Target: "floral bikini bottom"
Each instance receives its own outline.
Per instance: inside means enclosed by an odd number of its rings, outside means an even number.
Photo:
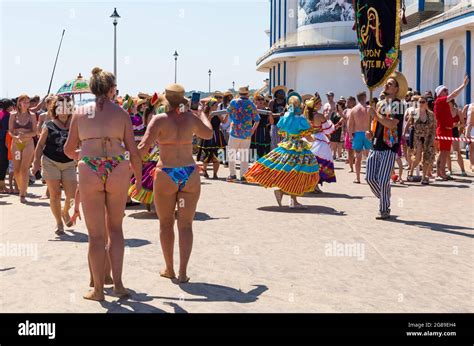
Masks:
[[[105,184],[109,175],[120,163],[126,159],[124,155],[109,157],[88,157],[86,156],[81,159],[91,170],[93,170],[102,181]]]

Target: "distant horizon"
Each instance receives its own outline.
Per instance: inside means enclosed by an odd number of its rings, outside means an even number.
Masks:
[[[211,92],[230,90],[235,81],[235,89],[246,84],[257,90],[263,86],[268,74],[256,71],[256,61],[268,48],[268,40],[265,34],[268,24],[269,2],[264,0],[244,1],[231,0],[211,1],[207,0],[199,1],[180,0],[174,1],[104,1],[93,3],[83,0],[61,2],[37,0],[23,1],[0,0],[0,45],[3,53],[0,59],[0,97],[14,98],[22,94],[45,96],[47,91],[62,31],[66,29],[50,93],[56,93],[64,82],[74,79],[80,72],[85,79],[90,79],[91,70],[96,66],[113,73],[113,26],[110,16],[116,6],[120,17],[117,27],[117,84],[121,95],[130,94],[162,92],[166,86],[174,82],[175,63],[173,53],[179,51],[177,82],[189,90],[208,90],[209,77],[207,71],[211,70]]]

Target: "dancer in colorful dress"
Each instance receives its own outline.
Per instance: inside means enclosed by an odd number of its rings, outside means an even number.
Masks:
[[[312,131],[311,126],[307,119],[301,116],[301,106],[302,100],[300,95],[294,92],[289,94],[289,98],[288,102],[289,108],[288,112],[280,119],[277,125],[280,132],[284,139],[277,147],[268,154],[257,161],[247,173],[245,176],[248,182],[255,182],[267,188],[276,187],[280,189],[275,191],[275,195],[278,205],[281,206],[283,194],[291,195],[290,208],[305,209],[306,207],[297,202],[297,196],[302,196],[304,193],[313,191],[318,183],[319,179],[319,165],[316,156],[310,151],[311,145],[302,139],[304,138],[310,142],[315,141],[311,135]]]
[[[336,181],[333,158],[331,151],[330,142],[327,136],[331,135],[335,130],[334,124],[329,120],[327,120],[323,114],[318,112],[322,109],[322,100],[317,92],[315,96],[306,102],[306,106],[304,114],[312,125],[314,134],[313,135],[314,140],[311,144],[311,151],[316,157],[319,164],[319,177],[320,175],[319,183],[321,186],[324,182],[331,183],[337,182]],[[316,186],[315,192],[319,193],[323,192]]]
[[[222,152],[223,154],[227,143],[221,130],[221,124],[226,122],[227,118],[227,113],[223,116],[215,115],[211,113],[218,110],[218,100],[214,98],[211,98],[204,108],[204,112],[211,124],[213,129],[213,136],[210,140],[201,139],[198,146],[199,150],[197,156],[197,160],[203,162],[203,166],[202,168],[204,177],[209,179],[209,176],[207,172],[207,165],[212,162],[213,168],[213,179],[218,179],[217,175],[220,165],[219,157],[223,157]]]

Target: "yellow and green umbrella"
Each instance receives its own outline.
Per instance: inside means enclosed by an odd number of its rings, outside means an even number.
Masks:
[[[81,76],[80,72],[76,79],[69,81],[68,81],[62,85],[62,87],[58,90],[57,95],[65,95],[84,94],[91,93],[89,85],[87,80],[83,79],[82,74]]]

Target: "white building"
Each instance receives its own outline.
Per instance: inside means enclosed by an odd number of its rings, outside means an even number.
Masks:
[[[354,17],[351,0],[270,0],[270,28],[267,32],[271,47],[257,62],[257,71],[269,73],[270,86],[283,85],[305,94],[313,94],[316,90],[322,94],[331,90],[338,96],[354,95],[357,91],[366,89],[361,76],[359,56],[356,33],[353,29]],[[474,25],[474,0],[443,1],[423,0],[406,0],[408,24],[404,26],[401,41],[401,59],[399,67],[406,76],[413,89],[424,91],[429,89],[433,90],[438,84],[445,84],[451,89],[461,83],[464,75],[471,73],[472,60],[471,47],[471,31]],[[458,100],[461,104],[472,99],[472,88],[467,88],[466,93]]]

